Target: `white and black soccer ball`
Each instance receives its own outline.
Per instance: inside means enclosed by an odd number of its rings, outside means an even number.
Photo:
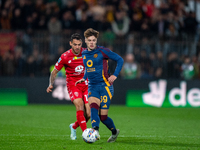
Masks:
[[[95,143],[93,142],[97,141],[98,134],[97,131],[91,128],[87,128],[87,130],[86,128],[82,134],[82,137],[85,142],[88,143]]]

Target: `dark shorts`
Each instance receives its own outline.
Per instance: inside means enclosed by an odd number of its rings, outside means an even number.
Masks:
[[[101,103],[100,105],[100,109],[109,109],[110,103],[111,100],[114,93],[114,89],[112,84],[111,86],[89,86],[88,91],[88,97],[95,97],[99,99],[100,99]]]

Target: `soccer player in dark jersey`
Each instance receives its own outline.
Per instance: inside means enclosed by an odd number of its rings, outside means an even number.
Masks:
[[[76,82],[76,86],[79,83],[84,82],[87,78],[89,82],[88,85],[88,100],[90,105],[91,113],[91,120],[92,126],[95,130],[99,131],[99,126],[100,120],[112,133],[112,134],[107,141],[108,142],[115,142],[119,133],[119,129],[116,129],[115,125],[113,121],[109,116],[108,118],[108,112],[110,104],[110,102],[112,98],[114,90],[112,85],[113,83],[117,78],[122,68],[123,64],[123,59],[117,54],[108,49],[101,46],[97,46],[97,39],[99,35],[99,32],[91,28],[89,28],[84,32],[85,40],[87,47],[87,49],[82,52],[82,55],[85,68],[85,73],[84,77]],[[109,75],[108,64],[108,59],[111,59],[117,62],[117,66],[113,75]],[[97,138],[100,138],[99,134]]]
[[[71,37],[70,45],[72,48],[61,55],[61,56],[55,65],[55,67],[50,76],[49,85],[46,91],[48,93],[52,92],[54,82],[58,72],[64,67],[66,71],[66,83],[70,98],[72,102],[75,105],[76,109],[76,115],[77,121],[74,123],[70,124],[71,134],[70,136],[73,141],[77,138],[76,135],[76,129],[79,125],[80,126],[83,132],[87,127],[87,126],[86,122],[89,120],[90,116],[90,107],[88,103],[88,86],[87,81],[82,83],[77,86],[75,86],[75,82],[78,80],[83,78],[85,69],[83,62],[82,54],[81,54],[83,50],[82,45],[82,41],[81,37],[78,33],[74,33]],[[84,111],[86,112],[86,116],[84,116]]]

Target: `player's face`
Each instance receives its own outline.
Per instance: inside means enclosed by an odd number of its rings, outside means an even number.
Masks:
[[[96,48],[97,40],[98,39],[94,36],[89,36],[91,37],[85,38],[85,42],[89,51],[90,51]]]
[[[70,45],[72,48],[73,53],[75,54],[79,54],[81,50],[82,45],[82,41],[80,40],[73,39],[73,41],[70,41]]]

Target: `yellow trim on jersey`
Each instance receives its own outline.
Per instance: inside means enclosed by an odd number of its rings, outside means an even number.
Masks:
[[[108,93],[108,94],[110,98],[110,101],[112,99],[112,95],[109,88],[106,86],[105,88]]]
[[[104,71],[102,69],[102,75],[103,79],[108,87],[109,86],[110,86],[109,82],[108,81],[105,77],[104,75]]]

